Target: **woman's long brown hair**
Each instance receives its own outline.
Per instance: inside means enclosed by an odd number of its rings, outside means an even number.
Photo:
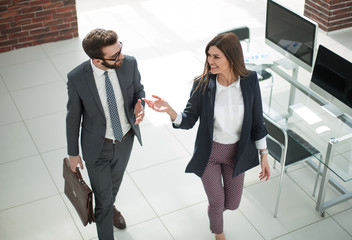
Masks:
[[[241,44],[237,36],[233,33],[224,33],[218,35],[211,40],[207,45],[205,50],[206,58],[203,74],[195,78],[194,81],[199,81],[195,90],[195,91],[202,87],[204,92],[209,82],[210,74],[210,70],[211,68],[207,60],[209,48],[212,46],[216,46],[220,50],[223,52],[230,65],[230,68],[233,72],[235,76],[247,76],[250,72],[248,69],[247,71],[244,61],[243,53]]]

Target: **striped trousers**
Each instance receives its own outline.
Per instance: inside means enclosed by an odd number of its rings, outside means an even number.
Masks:
[[[239,207],[242,196],[244,180],[244,172],[232,179],[233,171],[234,161],[237,150],[237,143],[231,144],[222,144],[215,142],[213,142],[211,154],[208,163],[201,179],[208,198],[209,205],[208,208],[208,214],[210,222],[210,230],[217,235],[223,232],[223,212],[228,209],[233,211]]]

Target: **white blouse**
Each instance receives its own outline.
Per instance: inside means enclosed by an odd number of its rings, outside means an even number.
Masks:
[[[214,119],[214,126],[213,141],[223,144],[230,144],[235,143],[239,141],[242,127],[243,123],[244,111],[244,106],[242,92],[240,85],[240,78],[229,86],[223,86],[216,79],[216,94],[215,98]],[[255,142],[257,149],[266,149],[266,137],[263,138]],[[182,120],[182,114],[178,113],[177,117],[173,123],[177,125],[181,124]]]

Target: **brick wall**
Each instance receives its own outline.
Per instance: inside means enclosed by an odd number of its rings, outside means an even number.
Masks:
[[[318,23],[320,28],[325,31],[328,32],[336,30],[345,28],[352,27],[352,0],[305,0],[305,6],[304,15]]]
[[[78,30],[75,0],[0,0],[0,53],[9,51],[20,48],[37,45],[44,43],[73,38],[78,36]]]

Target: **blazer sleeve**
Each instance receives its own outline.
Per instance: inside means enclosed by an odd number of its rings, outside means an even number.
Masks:
[[[190,97],[187,103],[185,108],[181,114],[182,114],[182,121],[180,125],[173,124],[173,127],[176,128],[185,129],[189,129],[193,128],[193,127],[197,121],[200,115],[201,103],[201,95],[202,97],[201,91],[203,90],[199,89],[195,90],[198,82],[194,82],[190,95]]]
[[[253,84],[253,89],[254,97],[253,101],[252,120],[252,124],[251,136],[254,141],[260,140],[260,139],[264,138],[267,134],[263,119],[262,100],[260,89],[259,82],[257,78],[257,74],[253,74],[253,79],[254,77]]]
[[[79,155],[79,145],[78,141],[82,112],[83,105],[74,85],[73,81],[72,72],[67,75],[68,79],[67,85],[68,97],[67,107],[66,122],[66,127],[67,147],[68,155],[75,156]]]
[[[133,107],[135,106],[138,100],[145,97],[145,94],[144,87],[141,82],[141,77],[140,73],[138,69],[138,65],[136,59],[133,57],[132,56],[134,65],[133,67],[133,71],[134,77],[133,76],[134,92],[133,103]],[[142,100],[142,105],[145,106],[145,102],[143,101]]]

